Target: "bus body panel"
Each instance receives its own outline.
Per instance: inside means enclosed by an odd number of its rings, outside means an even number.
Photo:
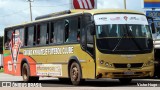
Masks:
[[[22,62],[24,59],[27,63],[28,65],[29,63],[30,69],[30,74],[31,76],[35,76],[36,75],[35,71],[36,73],[36,63],[32,58],[28,56],[24,56],[21,52],[21,54],[19,54],[16,64],[16,68],[15,69],[11,54],[9,52],[7,56],[5,56],[4,57],[4,71],[5,73],[10,74],[17,76],[21,76]],[[6,55],[6,53],[9,51],[6,51],[5,54]]]
[[[16,62],[17,67],[15,71],[11,55],[5,56],[4,58],[5,60],[4,65],[4,69],[5,73],[14,75],[19,76],[21,75],[22,63],[25,60],[29,66],[30,68],[30,76],[51,76],[53,75],[37,75],[37,66],[35,65],[51,65],[49,64],[55,65],[59,64],[62,65],[62,74],[61,76],[52,76],[54,77],[68,77],[68,65],[70,57],[75,56],[78,58],[78,62],[80,63],[83,75],[82,73],[82,77],[85,78],[90,78],[94,79],[95,77],[95,64],[93,58],[90,56],[86,58],[87,53],[82,50],[80,44],[76,44],[74,45],[56,46],[41,47],[37,48],[33,48],[27,49],[29,48],[23,48],[19,51],[21,51],[21,54],[19,54],[17,64]],[[55,55],[28,55],[24,55],[24,52],[27,54],[25,50],[29,51],[45,49],[54,48],[59,48],[63,49],[65,47],[74,47],[73,50],[74,50],[72,54],[67,54],[68,51],[67,50],[62,52],[55,52]],[[9,52],[11,51],[7,51],[5,53]],[[89,67],[91,68],[88,68]]]
[[[66,37],[63,37],[63,39],[61,43],[57,42],[51,42],[49,39],[53,40],[52,36],[54,36],[55,31],[53,30],[55,29],[57,30],[57,36],[59,35],[58,34],[65,35],[64,31],[65,27],[61,28],[60,28],[61,26],[58,27],[53,29],[54,26],[57,26],[61,24],[64,25],[64,23],[69,22],[69,21],[64,22],[66,17],[68,17],[72,18],[72,15],[68,14],[63,16],[51,17],[47,19],[36,20],[36,21],[25,24],[24,24],[17,26],[8,27],[7,29],[11,29],[17,27],[24,27],[24,30],[27,31],[28,36],[25,34],[27,37],[23,36],[23,40],[25,37],[27,41],[28,40],[29,34],[28,27],[33,28],[29,30],[36,30],[32,32],[29,33],[35,35],[32,39],[32,41],[31,46],[23,46],[18,53],[17,62],[15,63],[12,56],[11,50],[5,49],[4,52],[4,72],[9,74],[16,75],[21,75],[21,70],[24,62],[28,64],[30,72],[30,76],[42,76],[51,77],[64,78],[68,77],[69,79],[70,61],[73,61],[72,60],[76,62],[80,65],[80,69],[82,70],[82,79],[108,78],[133,78],[149,76],[153,76],[154,68],[153,62],[154,60],[154,56],[153,52],[155,51],[145,53],[125,54],[121,53],[117,54],[113,53],[102,53],[98,50],[97,45],[96,39],[97,39],[96,35],[93,35],[89,37],[94,37],[94,39],[92,43],[87,42],[85,39],[83,44],[82,42],[82,38],[83,36],[81,34],[81,40],[76,42],[76,44],[71,42],[67,43],[66,43],[64,39]],[[142,13],[135,12],[124,10],[115,10],[108,11],[102,10],[98,10],[82,11],[84,10],[80,11],[84,14],[88,14],[88,13],[93,15],[86,18],[86,20],[92,20],[94,15],[103,13],[113,13],[111,14],[117,13],[126,14],[124,13],[130,14],[135,13],[133,14],[142,15]],[[46,43],[45,45],[37,43],[37,41],[41,40],[37,37],[37,33],[40,33],[40,25],[42,24],[42,22],[46,24],[43,27],[43,29],[47,30],[46,35],[41,34],[46,38]],[[81,23],[87,22],[86,25],[82,25],[81,27],[77,28],[76,32],[78,32],[78,29],[83,30],[89,30],[85,27],[89,26],[90,21],[81,20],[84,21]],[[142,65],[137,68],[136,67],[132,67],[132,64],[135,64]],[[97,19],[102,20],[106,22],[107,18],[103,17]],[[115,67],[115,64],[121,64],[123,65],[118,68]],[[87,36],[88,32],[86,31],[84,36],[86,40],[88,38]],[[87,49],[87,44],[94,44],[89,47],[88,52]],[[119,21],[119,16],[118,18],[114,18],[113,21],[118,19]],[[89,52],[89,49],[92,49],[93,51],[94,52]],[[127,18],[123,18],[124,20],[122,21],[127,21]],[[75,20],[79,21],[78,20],[82,19],[82,18],[78,18]],[[104,45],[108,43],[102,42],[103,46]],[[84,16],[82,14],[82,16],[84,20],[85,15]],[[4,40],[4,44],[8,41]],[[73,9],[73,13],[78,13],[74,11]],[[58,25],[54,23],[59,22]],[[58,32],[60,30],[64,33]],[[120,22],[124,24],[120,21],[116,23],[116,24]],[[50,35],[51,31],[53,35]],[[60,38],[62,39],[61,37],[56,37],[56,38]],[[33,27],[32,24],[36,26]],[[57,39],[53,38],[55,39],[54,40],[59,40]],[[135,25],[136,21],[134,21]],[[36,34],[32,33],[36,32]],[[123,39],[124,37],[120,38]],[[106,23],[109,24],[109,22]],[[96,25],[95,22],[94,25]],[[136,18],[131,18],[134,19]],[[7,36],[6,34],[4,35]]]
[[[154,73],[154,56],[153,58],[154,54],[152,50],[152,53],[144,54],[135,54],[131,55],[123,54],[117,55],[105,54],[98,51],[100,50],[96,49],[97,56],[96,57],[96,67],[97,65],[96,69],[97,73],[96,71],[96,76],[99,76],[97,75],[102,74],[102,77],[105,78],[122,78],[126,77],[131,78],[146,77],[148,76],[152,77]],[[153,61],[150,65],[146,65],[149,61]],[[101,59],[102,60],[105,62],[102,64],[100,64]],[[110,64],[107,66],[104,64],[106,63]],[[127,74],[127,72],[130,73],[130,72],[133,74]],[[128,64],[130,64],[131,65],[129,68]],[[132,68],[132,63],[134,65]],[[117,67],[116,65],[117,63]],[[137,67],[136,65],[137,63]]]

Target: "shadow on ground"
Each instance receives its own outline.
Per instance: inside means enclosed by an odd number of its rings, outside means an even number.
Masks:
[[[133,80],[131,83],[127,84],[123,84],[121,83],[117,80],[87,80],[80,85],[80,87],[138,87],[137,83],[146,84],[150,83],[153,84],[158,84],[159,87],[160,85],[160,81],[154,81],[150,80],[144,81],[146,80],[137,79],[139,80]],[[41,80],[37,82],[42,84],[42,87],[74,87],[76,86],[72,85],[70,81],[63,81],[63,82],[58,80],[52,79],[54,80]],[[23,83],[23,81],[18,81],[15,83]]]

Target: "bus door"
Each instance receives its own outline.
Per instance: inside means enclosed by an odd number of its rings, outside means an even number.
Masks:
[[[94,35],[91,35],[90,28],[91,30],[90,25],[92,21],[91,20],[91,15],[85,14],[83,19],[84,25],[83,24],[84,27],[81,31],[81,45],[83,49],[84,49],[86,53],[86,57],[87,65],[88,73],[91,73],[87,75],[89,76],[87,77],[94,78],[95,78],[95,61],[96,63],[95,58],[95,46]]]

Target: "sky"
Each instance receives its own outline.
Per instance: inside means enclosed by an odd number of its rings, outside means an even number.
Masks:
[[[0,0],[0,36],[3,36],[4,32],[4,28],[8,26],[19,24],[23,23],[31,21],[30,20],[30,13],[29,2],[26,2],[29,0]],[[71,4],[70,0],[33,0],[32,5],[32,11],[33,19],[34,21],[35,17],[51,13],[65,10],[69,10],[71,6]],[[122,0],[97,0],[97,7],[98,9],[113,8],[117,8],[124,9],[124,1]],[[126,0],[126,3],[127,9],[140,11],[143,12],[144,12],[143,5],[143,0]]]

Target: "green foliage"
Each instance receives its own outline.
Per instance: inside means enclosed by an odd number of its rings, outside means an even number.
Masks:
[[[3,68],[0,68],[0,73],[5,71],[4,70]]]

